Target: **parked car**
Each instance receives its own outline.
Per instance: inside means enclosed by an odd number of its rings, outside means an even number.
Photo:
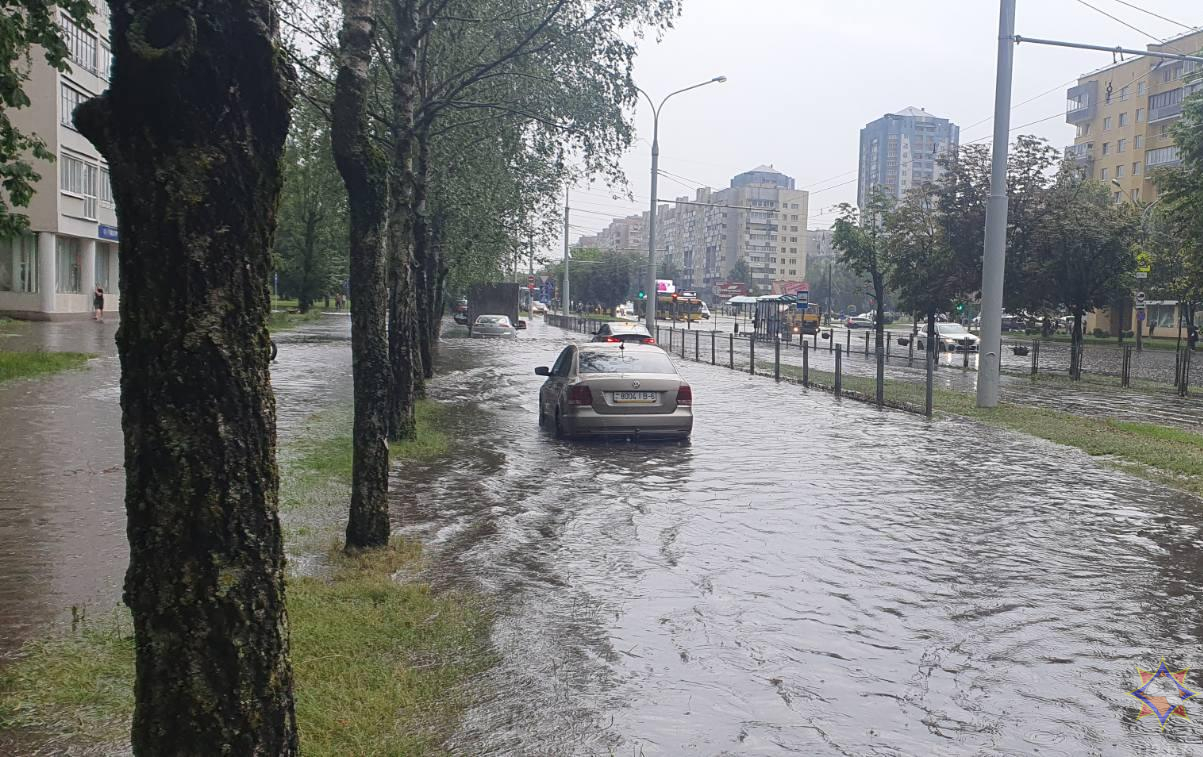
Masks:
[[[484,314],[477,317],[472,326],[472,336],[477,337],[516,337],[516,329],[507,316],[494,314]]]
[[[534,374],[547,377],[539,392],[539,424],[561,437],[661,438],[684,439],[689,437],[693,429],[692,391],[663,350],[653,345],[618,343],[574,344],[564,348],[553,366],[536,367]]]
[[[631,322],[615,321],[604,323],[595,331],[591,342],[654,344],[655,340],[643,324]]]
[[[973,352],[978,350],[980,340],[959,323],[937,323],[935,327],[938,341],[937,346],[937,352]],[[925,328],[915,337],[917,349],[926,350],[927,334]]]
[[[868,328],[873,328],[875,322],[870,318],[862,316],[851,316],[846,319],[844,324],[847,329]]]

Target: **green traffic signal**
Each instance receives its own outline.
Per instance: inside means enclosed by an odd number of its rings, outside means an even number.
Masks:
[[[646,297],[645,292],[641,289],[638,293],[638,298],[641,299],[645,299]]]
[[[957,303],[956,308],[957,312],[963,312],[965,308],[965,307],[964,303]]]

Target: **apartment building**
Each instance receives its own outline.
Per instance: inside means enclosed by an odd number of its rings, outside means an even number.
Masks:
[[[119,301],[117,261],[119,236],[107,165],[93,146],[73,126],[71,116],[75,106],[107,89],[112,54],[108,43],[109,23],[107,8],[93,16],[94,31],[85,31],[60,12],[59,20],[70,55],[70,70],[61,73],[49,66],[36,50],[30,55],[30,78],[24,85],[32,105],[7,113],[19,130],[38,135],[58,158],[54,164],[35,161],[35,170],[41,175],[31,205],[23,211],[30,219],[30,232],[15,238],[0,240],[0,312],[27,318],[49,319],[86,317],[91,308],[93,290],[97,285],[104,289],[106,310],[116,310]]]
[[[1086,175],[1109,187],[1116,202],[1131,202],[1144,205],[1157,199],[1157,188],[1150,178],[1157,169],[1179,165],[1182,160],[1169,132],[1182,113],[1184,98],[1203,89],[1203,81],[1186,81],[1203,69],[1200,64],[1141,56],[1087,74],[1067,91],[1066,121],[1077,128],[1074,144],[1066,149],[1066,157]],[[1088,316],[1087,330],[1099,328],[1111,333],[1132,330],[1139,321],[1135,310],[1129,304],[1096,312]],[[1203,49],[1203,31],[1195,31],[1147,48],[1151,51],[1193,54]],[[1149,320],[1163,330],[1176,329],[1177,315],[1174,303],[1159,303],[1145,312]]]
[[[896,198],[900,198],[913,187],[933,182],[943,173],[938,160],[944,154],[957,151],[959,143],[959,127],[947,119],[931,115],[921,108],[908,107],[898,112],[887,114],[865,126],[860,133],[860,143],[858,185],[858,205],[863,208],[874,187],[880,187]]]
[[[753,285],[768,293],[775,281],[803,281],[807,272],[803,247],[808,206],[808,193],[794,188],[795,180],[769,165],[763,165],[733,177],[727,189],[700,188],[693,198],[679,197],[675,204],[661,206],[657,215],[657,246],[668,266],[677,272],[682,287],[713,293],[716,284],[726,281],[732,268],[742,260],[748,265]]]
[[[630,251],[647,249],[647,219],[648,213],[639,214],[613,220],[596,237],[596,247],[601,250],[616,251]]]
[[[1169,133],[1171,125],[1181,116],[1184,97],[1203,89],[1203,82],[1186,83],[1186,78],[1200,70],[1200,64],[1147,57],[1138,57],[1099,70],[1082,77],[1067,93],[1066,121],[1077,128],[1074,144],[1067,149],[1067,158],[1079,166],[1085,175],[1108,185],[1117,201],[1148,202],[1156,199],[1156,189],[1150,178],[1150,171],[1180,164],[1179,152]],[[1162,43],[1147,46],[1150,51],[1194,53],[1203,48],[1203,30]]]

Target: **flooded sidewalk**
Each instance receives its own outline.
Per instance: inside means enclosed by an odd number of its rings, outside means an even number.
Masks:
[[[72,607],[87,614],[107,611],[118,603],[128,554],[125,532],[123,454],[119,389],[120,367],[115,344],[116,318],[100,324],[89,321],[24,323],[1,327],[4,349],[81,351],[97,355],[83,370],[0,384],[0,459],[6,462],[0,469],[0,658],[50,625],[71,618]],[[349,318],[345,315],[329,315],[293,331],[272,335],[279,346],[279,356],[272,366],[272,380],[276,395],[279,438],[283,443],[316,409],[350,400]]]
[[[479,685],[481,695],[450,747],[463,754],[1186,755],[1203,751],[1203,729],[1176,717],[1162,733],[1155,718],[1137,719],[1137,667],[1195,667],[1203,653],[1203,546],[1198,538],[1203,502],[1103,467],[1075,450],[960,420],[929,421],[702,364],[679,363],[694,389],[697,422],[691,446],[559,442],[536,427],[537,365],[549,365],[571,335],[536,321],[515,343],[448,339],[441,350],[449,370],[431,386],[435,397],[455,404],[448,429],[459,439],[455,464],[401,473],[396,522],[429,540],[439,575],[489,591],[499,608],[493,637],[501,662]],[[1193,670],[1187,685],[1202,686]]]

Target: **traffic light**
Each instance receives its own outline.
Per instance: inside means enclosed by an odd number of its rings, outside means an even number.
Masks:
[[[638,295],[638,299],[642,300],[647,298],[644,290],[639,290]]]
[[[964,312],[965,308],[965,304],[962,302],[957,302],[955,308],[958,313]]]
[[[673,292],[671,296],[671,298],[675,303],[678,299],[678,293],[674,292]]]

